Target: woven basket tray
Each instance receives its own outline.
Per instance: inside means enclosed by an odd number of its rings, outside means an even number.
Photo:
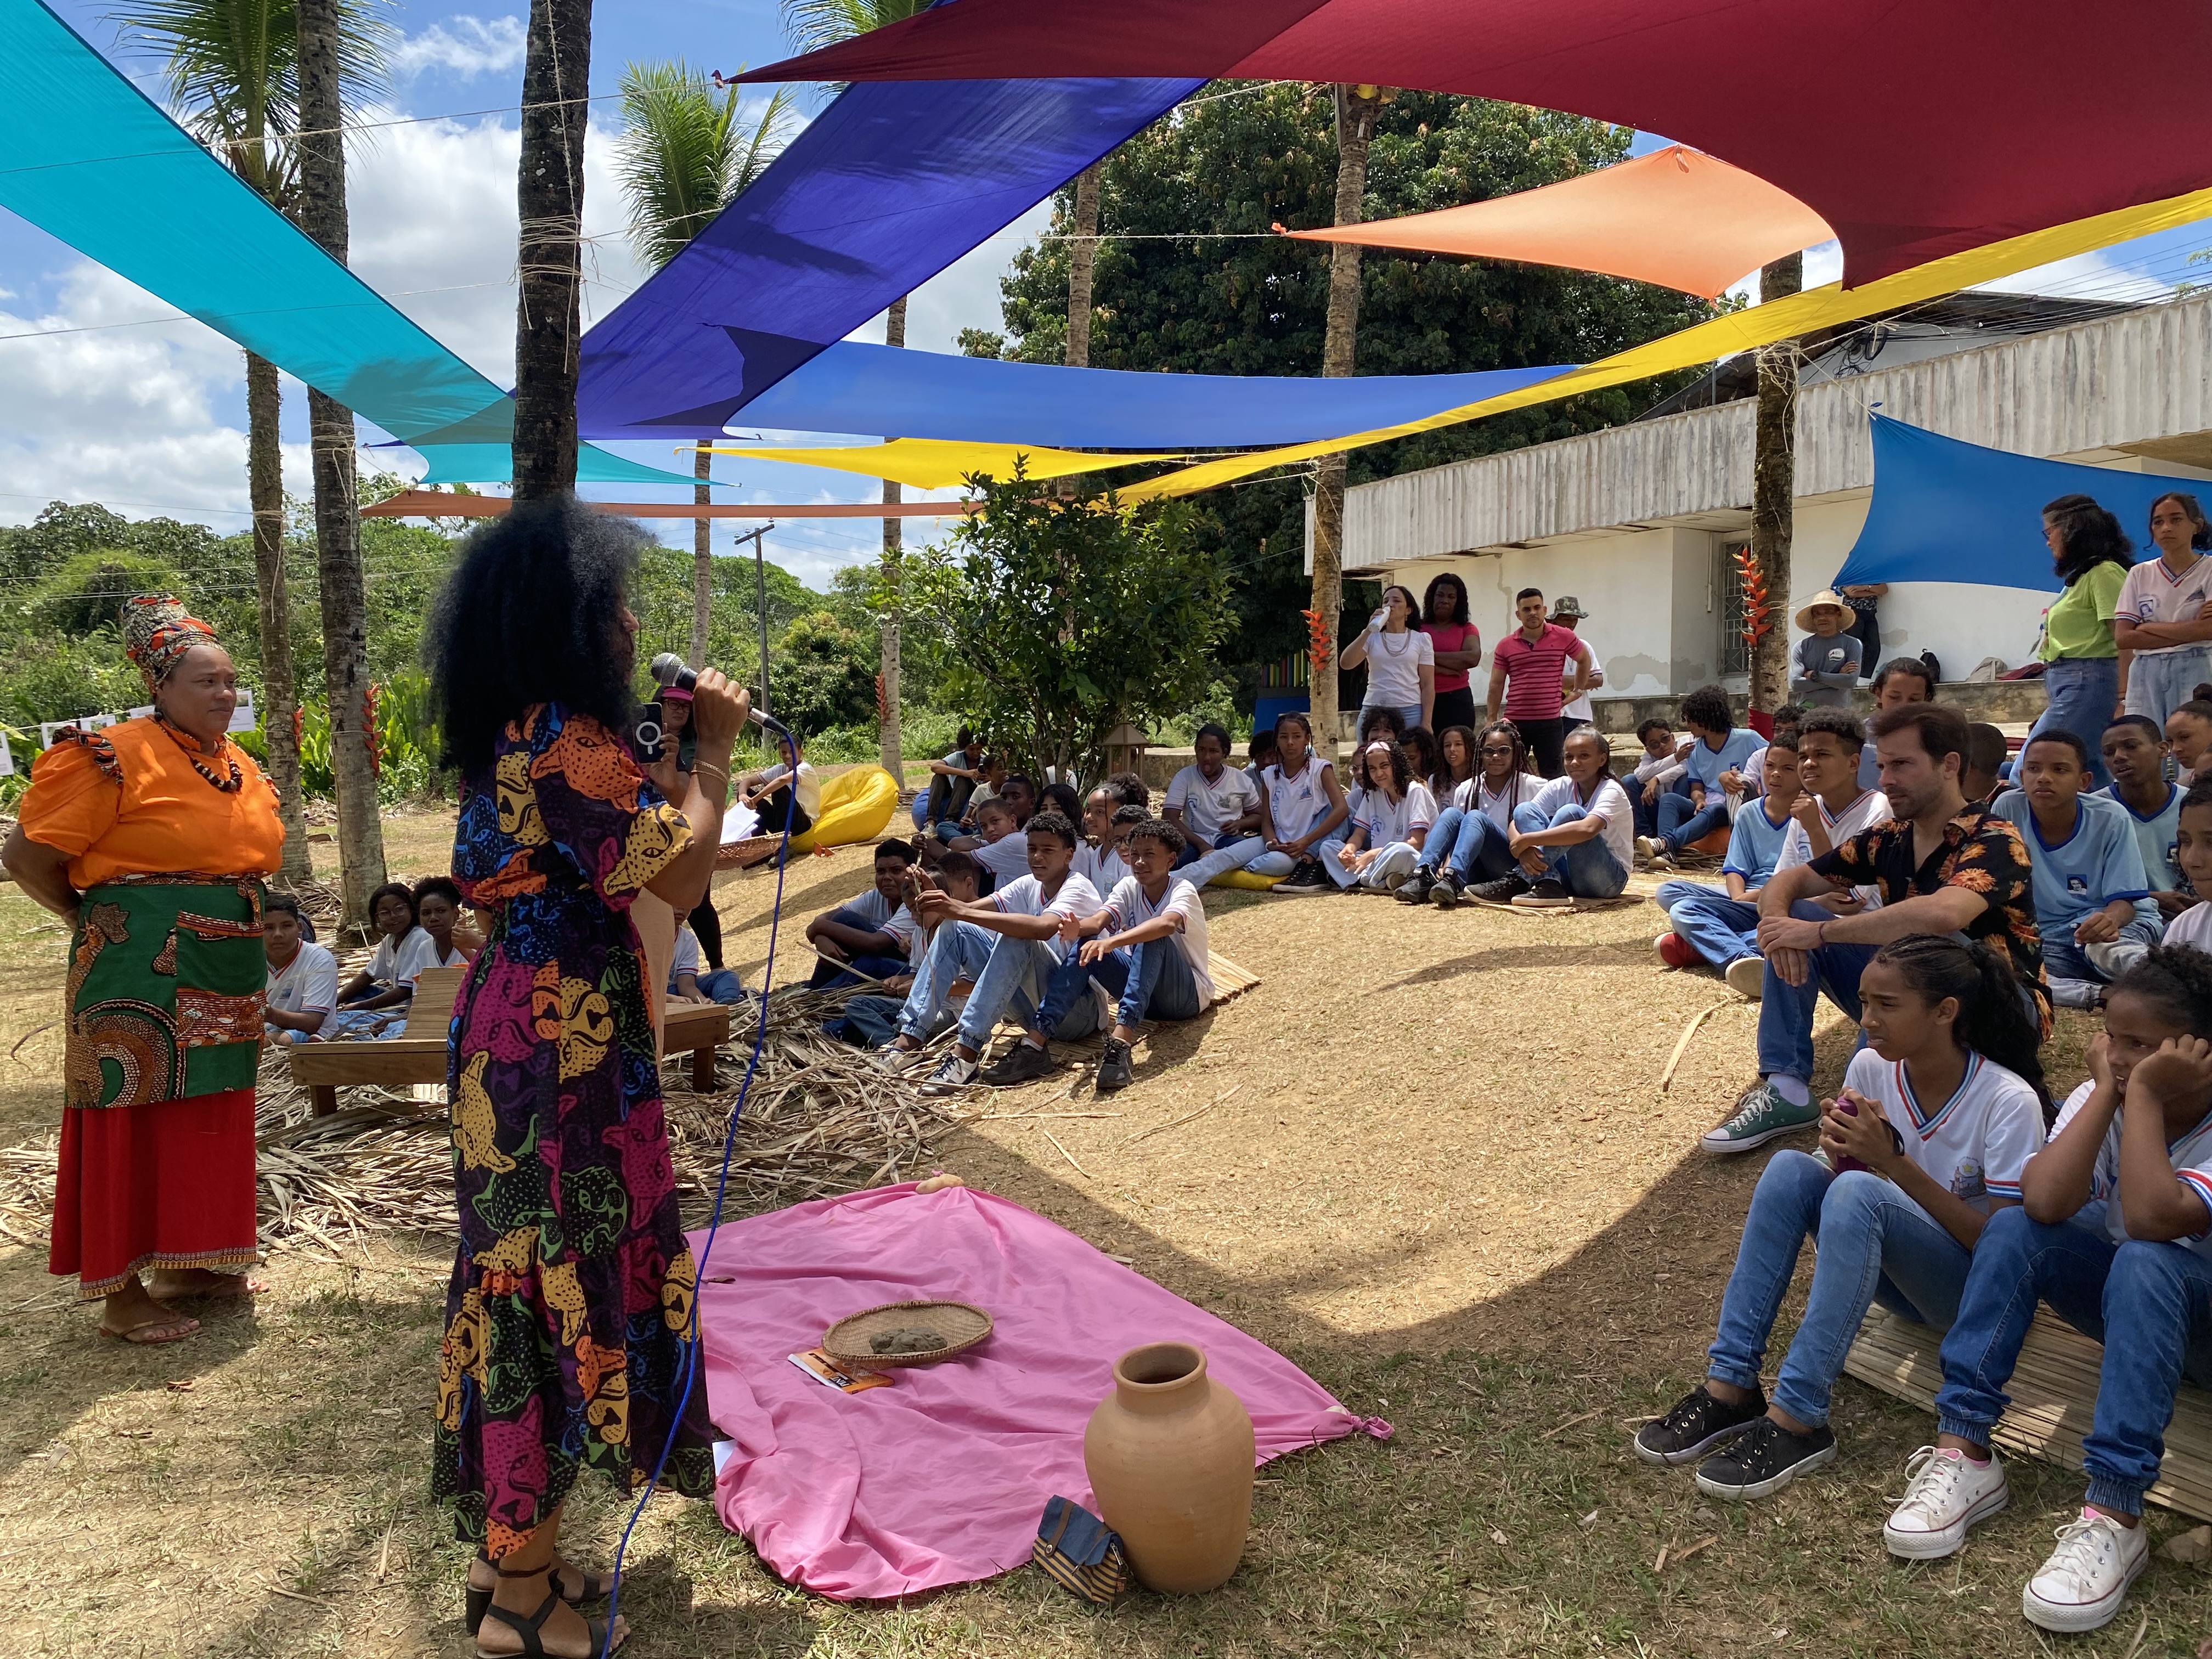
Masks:
[[[981,1342],[992,1334],[994,1323],[985,1310],[957,1301],[915,1300],[884,1304],[851,1315],[832,1325],[822,1341],[823,1351],[841,1366],[874,1370],[922,1365],[939,1362]],[[937,1329],[948,1339],[944,1347],[926,1352],[878,1354],[870,1351],[869,1340],[877,1332],[919,1326]]]

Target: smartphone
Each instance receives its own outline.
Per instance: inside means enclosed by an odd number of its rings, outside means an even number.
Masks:
[[[641,768],[652,767],[662,759],[662,745],[665,734],[661,703],[657,700],[645,704],[632,731],[631,738],[634,757]]]

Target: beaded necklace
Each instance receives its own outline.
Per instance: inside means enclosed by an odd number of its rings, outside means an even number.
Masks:
[[[226,793],[236,793],[242,787],[242,774],[234,756],[227,756],[228,770],[228,781],[216,774],[202,758],[203,752],[196,738],[187,741],[188,735],[173,725],[166,716],[156,712],[155,721],[184,753],[195,771],[215,789]],[[229,745],[225,738],[222,752],[226,752]]]

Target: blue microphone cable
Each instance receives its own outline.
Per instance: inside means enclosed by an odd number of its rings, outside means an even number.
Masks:
[[[619,1607],[620,1583],[627,1548],[635,1528],[659,1485],[683,1423],[697,1376],[699,1355],[702,1344],[700,1319],[708,1267],[720,1225],[736,1132],[763,1052],[793,814],[787,810],[776,857],[777,878],[767,954],[759,994],[759,1015],[750,1055],[729,1115],[705,1244],[696,1267],[690,1334],[682,1340],[684,1387],[670,1421],[668,1435],[649,1479],[637,1499],[620,1536],[610,1583],[606,1630],[599,1659],[610,1659]],[[799,757],[796,743],[788,732],[779,729],[791,769],[791,807],[797,806]]]

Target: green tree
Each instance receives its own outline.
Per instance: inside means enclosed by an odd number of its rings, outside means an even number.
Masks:
[[[881,765],[895,778],[902,778],[902,541],[901,520],[887,516],[883,521],[883,590],[878,613],[881,723],[878,753]],[[786,28],[796,51],[810,52],[905,19],[926,9],[932,0],[781,0]],[[908,300],[903,295],[891,301],[886,313],[885,344],[904,348]],[[903,497],[901,484],[886,479],[881,497],[886,505],[896,505]],[[1064,300],[1067,289],[1064,280],[1060,289]]]
[[[946,541],[915,559],[908,591],[915,611],[931,615],[944,634],[953,664],[948,688],[984,730],[1025,743],[1031,767],[1094,776],[1101,768],[1105,737],[1124,719],[1141,725],[1165,720],[1204,698],[1217,672],[1218,646],[1229,625],[1226,575],[1191,532],[1194,509],[1179,501],[1128,507],[1085,484],[1068,495],[1021,476],[1003,483],[982,476],[969,480],[985,504]]]
[[[617,143],[617,168],[629,212],[631,240],[643,262],[657,271],[765,170],[787,143],[794,112],[788,88],[777,88],[758,121],[747,129],[737,121],[738,89],[734,84],[718,94],[708,77],[680,60],[627,65],[621,81],[621,106],[626,129]],[[712,520],[703,515],[695,520],[693,615],[690,660],[701,664],[709,659]],[[708,506],[712,457],[702,448],[695,455],[695,505]]]
[[[1109,228],[1095,260],[1090,362],[1095,368],[1259,375],[1318,375],[1323,365],[1331,257],[1328,246],[1266,236],[1271,223],[1308,228],[1333,223],[1339,164],[1333,88],[1285,84],[1215,87],[1241,94],[1192,104],[1132,139],[1103,164],[1101,222]],[[1589,361],[1711,316],[1705,301],[1621,279],[1538,265],[1369,250],[1359,265],[1358,373],[1435,374]],[[1519,105],[1401,90],[1378,113],[1369,151],[1361,218],[1372,219],[1453,206],[1555,182],[1624,157],[1629,130]],[[1223,652],[1248,708],[1266,665],[1304,651],[1304,488],[1310,469],[1199,497],[1193,534],[1235,577],[1231,601],[1237,624]],[[1588,431],[1628,420],[1687,378],[1612,389],[1352,453],[1349,483]],[[1065,359],[1070,243],[1047,240],[1020,252],[1003,284],[1003,355],[1027,362]],[[1053,233],[1066,234],[1073,223],[1073,191],[1056,198]],[[964,349],[991,356],[992,337],[979,330]],[[1347,593],[1344,613],[1362,618],[1362,599]],[[1344,702],[1356,702],[1361,676],[1340,688]]]
[[[298,156],[291,140],[299,129],[299,20],[294,0],[140,0],[115,15],[124,40],[161,57],[173,112],[182,125],[273,205],[286,212],[295,205]],[[247,465],[261,640],[261,707],[269,722],[269,768],[286,832],[283,875],[295,882],[310,874],[297,750],[290,732],[296,691],[288,623],[280,433],[281,393],[277,367],[252,351],[245,352],[248,434]],[[381,85],[383,26],[357,0],[340,0],[337,46],[342,78],[356,94]]]
[[[799,617],[787,629],[771,660],[775,708],[778,716],[800,732],[816,732],[858,723],[873,713],[875,665],[866,638],[825,610]]]

